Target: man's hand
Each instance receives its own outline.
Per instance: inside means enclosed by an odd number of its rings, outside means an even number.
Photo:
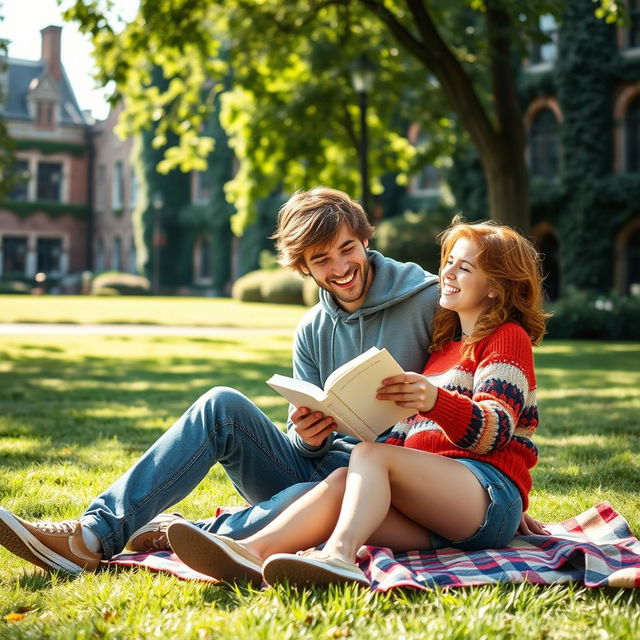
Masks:
[[[428,411],[432,409],[437,399],[437,387],[430,383],[425,376],[411,372],[410,372],[384,379],[381,387],[377,389],[377,398],[381,400],[387,400],[395,402],[399,406],[414,409],[417,411]]]
[[[320,446],[329,435],[336,429],[336,425],[332,417],[326,416],[320,412],[311,412],[307,407],[302,407],[296,409],[291,415],[291,419],[294,424],[295,430],[304,442],[309,445],[316,447]]]
[[[519,533],[526,535],[536,534],[537,535],[549,535],[549,531],[545,527],[544,523],[534,519],[526,513],[523,513],[520,524],[518,528]]]

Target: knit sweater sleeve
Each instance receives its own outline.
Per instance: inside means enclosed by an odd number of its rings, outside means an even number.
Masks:
[[[476,366],[473,376],[473,388],[471,398],[455,390],[440,388],[433,409],[421,415],[438,424],[448,439],[458,447],[476,454],[484,455],[504,447],[511,439],[519,423],[529,421],[528,411],[531,406],[535,406],[535,377],[531,341],[523,328],[513,323],[504,325],[477,347],[475,353]]]

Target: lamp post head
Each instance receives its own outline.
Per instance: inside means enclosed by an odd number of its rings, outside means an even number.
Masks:
[[[356,92],[361,93],[370,93],[373,88],[375,77],[375,67],[369,58],[366,53],[361,53],[358,58],[357,62],[354,66],[351,74],[352,84]]]

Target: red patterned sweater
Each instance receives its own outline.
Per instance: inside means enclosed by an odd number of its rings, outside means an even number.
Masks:
[[[490,463],[508,476],[519,488],[526,511],[531,483],[530,469],[537,463],[538,454],[531,437],[538,425],[538,412],[535,394],[536,384],[531,340],[523,328],[513,321],[501,326],[491,335],[475,344],[471,356],[463,358],[461,354],[463,343],[453,341],[445,344],[443,350],[432,353],[423,373],[433,384],[439,387],[436,403],[430,411],[418,414],[394,426],[386,443],[415,448],[451,457],[471,458]]]

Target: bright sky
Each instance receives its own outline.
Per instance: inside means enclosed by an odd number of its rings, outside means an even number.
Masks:
[[[62,10],[71,4],[70,0],[64,0],[61,9],[55,0],[0,0],[0,14],[4,19],[0,24],[0,38],[9,39],[8,57],[39,61],[41,53],[41,29],[50,25],[62,26],[61,55],[63,64],[81,109],[90,109],[95,118],[104,119],[108,114],[108,107],[105,98],[109,91],[97,87],[92,75],[95,67],[91,53],[92,48],[87,38],[78,32],[75,23],[65,23],[62,18]],[[138,6],[137,0],[116,0],[115,4],[126,18],[132,18]]]

